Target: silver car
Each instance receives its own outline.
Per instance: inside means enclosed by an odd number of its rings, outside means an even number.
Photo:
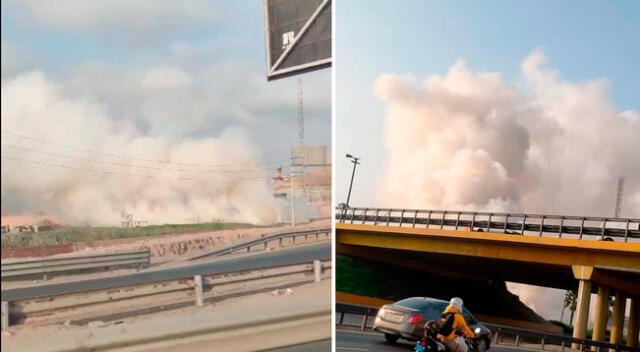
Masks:
[[[387,341],[394,343],[400,338],[414,341],[423,337],[424,331],[424,325],[426,321],[439,318],[441,314],[449,303],[446,301],[425,297],[412,297],[390,304],[385,305],[379,309],[373,325],[373,330],[383,333]],[[485,326],[477,322],[477,321],[466,308],[463,308],[462,315],[468,327],[476,333],[477,351],[483,351],[489,349],[491,340],[491,331]]]

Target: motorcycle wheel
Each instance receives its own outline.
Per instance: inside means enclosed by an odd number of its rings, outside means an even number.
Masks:
[[[384,335],[387,342],[392,343],[392,344],[397,342],[399,338],[399,336],[385,333]]]
[[[477,345],[476,352],[486,352],[487,350],[486,346],[487,346],[486,342],[484,339],[480,339],[477,343]]]

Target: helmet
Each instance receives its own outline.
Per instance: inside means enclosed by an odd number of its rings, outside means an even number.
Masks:
[[[458,297],[455,297],[451,299],[449,304],[460,311],[462,311],[463,304],[463,300],[462,299]]]

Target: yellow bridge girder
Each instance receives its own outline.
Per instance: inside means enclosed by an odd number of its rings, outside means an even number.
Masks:
[[[443,229],[409,228],[337,223],[336,228],[336,244],[349,245],[444,254],[449,254],[526,262],[567,266],[581,265],[594,267],[598,266],[623,270],[640,270],[640,244],[590,240],[528,236],[482,232],[459,231]]]

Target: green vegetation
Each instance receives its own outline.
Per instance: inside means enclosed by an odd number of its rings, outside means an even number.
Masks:
[[[64,227],[47,231],[2,235],[2,247],[21,247],[44,246],[82,242],[88,242],[101,240],[114,239],[158,236],[170,234],[193,233],[213,231],[227,229],[250,228],[259,226],[242,223],[233,223],[216,222],[212,223],[151,225],[147,226],[122,228],[124,227]]]
[[[573,331],[573,326],[556,320],[549,320],[550,323],[557,326],[562,327],[564,335],[565,334],[571,335]]]
[[[365,265],[359,259],[339,254],[336,254],[336,266],[339,270],[336,270],[336,291],[361,295],[375,297],[382,297],[382,284],[376,280],[374,271],[369,267]]]

